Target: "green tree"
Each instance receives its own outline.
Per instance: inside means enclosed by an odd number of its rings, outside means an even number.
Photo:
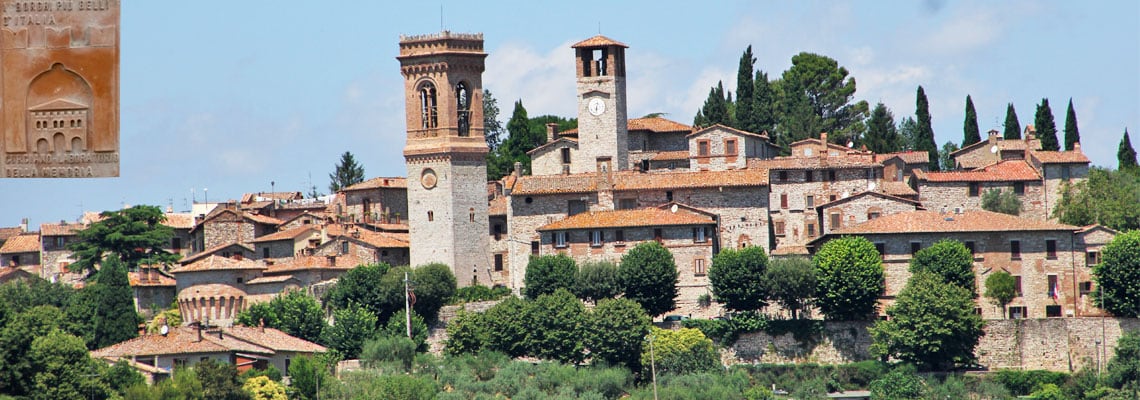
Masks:
[[[1070,97],[1067,111],[1064,131],[1065,141],[1065,150],[1068,151],[1074,150],[1074,144],[1080,142],[1080,137],[1077,118],[1075,112],[1072,101]]]
[[[446,328],[448,335],[445,345],[444,350],[448,355],[469,354],[475,354],[488,347],[491,339],[489,330],[485,321],[484,313],[466,311],[460,308],[456,318],[449,323]]]
[[[618,270],[619,281],[623,288],[624,297],[637,302],[652,316],[661,315],[675,308],[675,300],[678,294],[677,284],[679,280],[679,276],[673,256],[664,246],[656,242],[644,242],[630,249],[622,258]]]
[[[535,299],[544,294],[550,294],[559,289],[569,289],[575,286],[575,276],[578,270],[575,260],[564,254],[556,254],[531,257],[527,265],[524,279],[525,293],[528,299]]]
[[[1006,306],[1018,295],[1016,289],[1016,279],[1010,274],[1003,270],[999,270],[988,276],[985,282],[986,289],[984,295],[989,298],[992,304],[1001,307],[1003,316],[1007,315],[1006,312]]]
[[[978,142],[982,141],[980,134],[975,107],[970,95],[967,95],[966,102],[964,128],[964,137],[961,147],[965,147]]]
[[[939,170],[939,156],[937,144],[935,140],[929,108],[929,102],[922,86],[920,85],[917,90],[916,99],[916,118],[918,126],[917,139],[915,150],[928,152],[929,166],[930,170],[935,171]]]
[[[250,394],[242,389],[242,383],[239,377],[235,365],[208,359],[198,363],[194,367],[198,378],[202,385],[204,395],[202,400],[243,400],[250,399]]]
[[[1135,230],[1118,234],[1103,249],[1102,261],[1093,267],[1093,273],[1100,289],[1092,293],[1095,304],[1099,307],[1119,317],[1140,317],[1140,231]]]
[[[302,400],[312,400],[317,399],[317,395],[320,388],[327,387],[335,381],[329,372],[329,367],[321,360],[317,358],[306,356],[300,356],[293,359],[289,367],[289,374],[291,383],[288,391],[291,398]]]
[[[777,99],[779,90],[774,83],[769,81],[767,72],[757,70],[755,75],[753,97],[754,97],[753,108],[754,133],[769,132],[774,133],[774,128],[777,121],[778,103]]]
[[[330,193],[336,193],[342,189],[364,181],[364,170],[363,166],[357,163],[351,152],[347,151],[342,154],[339,162],[335,167],[334,172],[329,174],[330,183],[329,188]]]
[[[127,389],[132,386],[146,383],[145,378],[136,369],[132,367],[124,360],[119,360],[110,367],[103,370],[102,379],[111,389],[123,395]]]
[[[882,103],[879,101],[871,112],[867,125],[867,131],[863,139],[863,144],[866,145],[867,149],[877,154],[884,154],[900,151],[899,145],[901,141],[895,123],[893,113]]]
[[[313,297],[300,290],[287,290],[286,292],[275,297],[268,302],[258,303],[252,305],[247,309],[239,313],[235,321],[239,324],[254,327],[259,326],[264,320],[265,326],[278,329],[290,335],[313,342],[318,342],[326,325],[323,311],[319,302]]]
[[[30,351],[34,339],[38,337],[44,337],[53,332],[57,332],[63,318],[63,313],[57,308],[48,304],[27,309],[13,316],[7,324],[0,328],[0,393],[22,396],[30,394],[35,390],[33,377],[36,371]]]
[[[1118,170],[1132,170],[1137,169],[1137,154],[1132,145],[1130,139],[1127,128],[1126,128],[1118,149]]]
[[[985,190],[982,196],[982,208],[987,211],[1002,213],[1015,216],[1020,214],[1022,206],[1021,201],[1016,194],[1012,190],[1008,191],[1003,191],[997,188]]]
[[[346,359],[353,359],[358,357],[362,346],[364,342],[374,337],[377,330],[376,316],[372,313],[358,305],[352,304],[347,307],[333,312],[334,324],[323,330],[321,342],[331,349],[335,350]]]
[[[454,297],[457,291],[457,284],[455,276],[447,265],[440,263],[432,263],[416,267],[411,273],[416,299],[413,310],[423,317],[425,321],[435,320],[440,309]],[[403,296],[402,279],[403,275],[399,273],[399,269],[390,270],[389,275],[397,275],[399,282],[396,289],[401,295],[397,298],[398,310],[402,310]],[[391,282],[391,279],[387,279],[383,282]]]
[[[665,330],[655,327],[650,327],[649,342],[642,346],[641,365],[649,365],[654,362],[657,374],[669,373],[679,375],[716,371],[722,368],[718,354],[712,341],[705,336],[700,330],[691,328],[683,328],[676,330]]]
[[[1042,150],[1049,151],[1056,151],[1060,150],[1060,144],[1057,137],[1057,131],[1054,117],[1047,98],[1043,98],[1041,104],[1038,105],[1035,114],[1035,122],[1036,136],[1041,141]]]
[[[545,131],[532,131],[527,113],[520,99],[514,105],[512,115],[507,124],[507,137],[497,149],[496,153],[488,154],[488,177],[494,179],[498,179],[508,174],[513,170],[515,161],[521,163],[523,170],[519,173],[530,173],[530,159],[526,153],[545,142]]]
[[[712,293],[719,302],[724,303],[725,307],[732,310],[742,311],[759,309],[767,305],[768,289],[765,279],[768,266],[768,259],[763,249],[757,246],[751,246],[738,250],[730,248],[723,249],[713,257],[712,264],[708,272]]]
[[[843,237],[826,242],[815,255],[813,259],[818,283],[816,294],[816,303],[826,318],[830,320],[866,320],[874,317],[878,298],[884,289],[884,274],[880,256],[873,243],[862,237]]]
[[[899,123],[898,129],[899,135],[899,150],[913,150],[917,149],[917,143],[919,139],[919,131],[917,122],[912,117],[904,117]]]
[[[101,270],[96,274],[96,282],[83,290],[92,292],[92,299],[96,305],[95,312],[91,319],[93,325],[92,340],[88,344],[90,348],[97,349],[137,337],[138,333],[138,324],[143,322],[134,309],[134,293],[130,286],[125,266],[114,256],[105,257]]]
[[[1113,388],[1140,392],[1140,331],[1130,331],[1121,336],[1117,343],[1114,357],[1108,362],[1106,368],[1107,374],[1105,383]]]
[[[826,56],[804,52],[792,57],[792,66],[783,73],[780,85],[782,91],[779,123],[782,132],[780,146],[786,146],[792,142],[814,136],[822,132],[830,132],[832,140],[838,143],[844,143],[849,140],[857,141],[862,135],[865,129],[863,122],[869,111],[869,104],[865,101],[853,102],[856,89],[855,77],[850,77],[847,69],[838,65],[838,61]]]
[[[1094,167],[1089,170],[1088,179],[1074,184],[1062,186],[1061,197],[1054,210],[1054,214],[1062,223],[1078,226],[1085,226],[1093,224],[1100,224],[1119,231],[1140,229],[1140,174],[1135,170],[1111,170]]]
[[[652,322],[638,303],[628,299],[604,299],[589,313],[586,334],[586,343],[594,362],[602,361],[611,365],[622,365],[633,370],[637,370],[645,336],[649,331]]]
[[[586,334],[586,311],[584,306],[574,295],[563,287],[552,293],[539,296],[535,301],[531,310],[531,330],[527,337],[527,341],[530,354],[539,358],[556,360],[566,363],[579,364],[584,358],[584,338]]]
[[[1012,103],[1008,103],[1004,125],[1003,138],[1008,140],[1013,139],[1021,139],[1021,129],[1016,112]]]
[[[719,80],[717,86],[711,88],[708,98],[694,119],[694,126],[711,126],[716,124],[720,124],[728,126],[734,126],[729,109],[729,104],[731,101],[731,94],[726,95],[722,82]]]
[[[403,372],[407,373],[411,371],[417,351],[417,345],[413,340],[403,336],[396,336],[390,335],[383,335],[364,344],[361,355],[361,359],[366,367],[375,368],[380,367],[382,363],[398,363]]]
[[[943,239],[926,248],[919,250],[911,259],[909,263],[909,271],[913,274],[928,272],[937,276],[945,282],[965,289],[976,295],[975,274],[973,268],[973,256],[968,248],[961,242],[951,239]]]
[[[502,134],[504,130],[503,126],[499,119],[500,110],[498,106],[497,101],[489,90],[484,87],[483,94],[483,121],[485,141],[491,154],[495,153],[503,141]],[[488,180],[495,180],[500,177],[489,177]]]
[[[603,299],[614,298],[621,293],[621,286],[618,280],[618,267],[612,262],[604,261],[602,262],[586,262],[581,265],[575,276],[575,281],[573,291],[577,297],[585,301],[591,301],[595,303]]]
[[[898,368],[883,376],[871,382],[870,386],[871,398],[878,400],[909,400],[922,398],[925,394],[925,386],[923,380],[916,374],[912,371],[906,368]]]
[[[61,399],[83,399],[89,396],[105,398],[111,390],[103,381],[87,376],[100,371],[100,365],[90,357],[82,339],[59,330],[55,330],[47,334],[33,339],[28,353],[31,360],[33,374],[30,381],[34,385],[29,397],[36,400]]]
[[[791,312],[793,320],[799,318],[798,312],[810,306],[818,285],[815,269],[810,259],[802,257],[773,258],[766,273],[765,281],[768,288],[769,298]]]
[[[946,141],[938,152],[940,168],[945,171],[955,170],[956,164],[951,154],[959,149],[958,145],[950,141]]]
[[[252,400],[288,400],[285,388],[281,383],[276,382],[265,376],[258,376],[246,380],[241,388],[250,395]]]
[[[921,272],[912,277],[898,296],[894,305],[887,309],[888,320],[876,322],[870,330],[873,340],[872,353],[882,356],[890,356],[908,362],[912,362],[922,369],[945,370],[956,364],[968,363],[974,359],[974,349],[983,333],[983,321],[974,311],[973,295],[966,289],[943,281],[941,277],[931,273]]]
[[[351,269],[342,275],[334,286],[324,296],[325,302],[334,309],[344,309],[354,302],[369,310],[378,310],[395,307],[389,301],[387,293],[381,285],[377,285],[391,268],[387,263],[361,265]],[[402,293],[400,293],[399,308],[403,309],[403,302]],[[401,274],[400,288],[402,291],[403,283]]]
[[[427,339],[430,333],[427,325],[424,319],[419,315],[413,312],[411,316],[412,337],[411,339],[414,345],[414,351],[425,352],[428,350]],[[388,336],[407,338],[407,324],[408,320],[405,311],[401,310],[392,316],[385,325],[383,333]]]
[[[528,355],[527,338],[530,331],[532,318],[531,314],[532,304],[512,296],[496,305],[484,313],[482,318],[485,323],[489,338],[488,345],[491,350],[497,351],[512,357]]]
[[[737,98],[735,106],[735,114],[736,128],[751,132],[758,132],[759,125],[755,102],[754,66],[756,59],[753,55],[751,45],[749,45],[742,54],[739,64],[737,80]]]
[[[76,272],[86,272],[89,278],[94,275],[98,265],[104,261],[105,255],[112,254],[125,264],[128,270],[134,270],[140,265],[168,265],[177,261],[181,256],[162,250],[169,244],[174,233],[172,228],[163,224],[165,217],[161,209],[155,206],[140,205],[120,210],[106,211],[100,214],[103,220],[93,223],[77,233],[78,241],[68,244],[68,249],[74,253],[76,261],[68,266],[69,270]]]

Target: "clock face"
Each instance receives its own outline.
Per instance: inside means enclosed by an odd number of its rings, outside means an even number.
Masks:
[[[437,177],[432,169],[425,169],[422,174],[421,178],[421,182],[422,186],[426,189],[431,189],[435,187],[438,181]]]
[[[589,101],[588,110],[591,114],[596,116],[600,115],[604,113],[606,108],[605,102],[599,98],[594,98]]]

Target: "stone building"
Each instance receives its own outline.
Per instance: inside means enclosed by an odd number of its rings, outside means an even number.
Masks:
[[[992,272],[1004,270],[1016,278],[1018,295],[1007,307],[1006,314],[983,297],[977,297],[978,311],[986,319],[1017,318],[1043,318],[1100,315],[1101,311],[1092,306],[1088,296],[1093,289],[1089,257],[1111,238],[1113,232],[1097,227],[1081,228],[1035,219],[977,210],[943,212],[922,210],[882,216],[860,224],[835,230],[810,242],[808,246],[813,252],[831,239],[849,235],[865,237],[874,244],[882,255],[887,287],[880,301],[880,314],[891,304],[910,278],[909,263],[914,254],[940,240],[951,239],[962,242],[974,255],[974,271],[976,275],[976,293],[985,293],[984,281]]]
[[[360,261],[361,264],[386,263],[392,266],[401,266],[410,265],[410,252],[408,234],[404,232],[378,232],[356,226],[328,225],[326,229],[326,241],[314,249],[313,254],[320,257],[337,256],[350,256]]]
[[[217,207],[207,215],[196,218],[195,225],[189,232],[191,240],[191,249],[190,254],[196,254],[203,251],[234,243],[247,244],[258,237],[277,232],[277,226],[281,224],[281,220],[258,214],[254,214],[239,210],[236,204],[228,203]]]
[[[52,223],[41,224],[40,228],[41,250],[40,260],[43,277],[54,282],[61,282],[73,284],[83,281],[84,273],[71,273],[66,267],[76,260],[71,251],[67,249],[68,245],[78,240],[77,233],[86,228],[86,224],[62,221],[58,224]]]
[[[753,133],[717,124],[710,127],[698,130],[688,135],[688,146],[689,170],[694,171],[740,169],[748,167],[748,159],[768,159],[775,158],[779,152],[779,148],[773,144],[766,133]]]
[[[148,318],[153,317],[153,311],[166,309],[174,303],[177,287],[175,279],[164,272],[162,266],[140,266],[139,271],[128,272],[128,280],[133,292],[135,310]]]
[[[982,210],[982,197],[990,190],[1011,191],[1016,194],[1021,203],[1021,216],[1034,219],[1046,220],[1050,211],[1045,204],[1046,194],[1041,175],[1026,160],[1014,160],[1010,159],[976,169],[964,171],[934,172],[915,172],[919,188],[919,199],[930,210],[952,211],[956,209],[967,210]]]
[[[408,199],[407,182],[406,178],[386,177],[377,177],[341,189],[336,211],[337,215],[342,217],[342,221],[353,222],[395,224],[406,223],[408,215]]]
[[[274,260],[294,257],[302,254],[308,249],[309,254],[323,242],[323,235],[319,226],[310,224],[264,235],[250,241],[249,244],[255,247],[257,254],[257,258],[267,260]]]
[[[246,258],[238,259],[212,255],[187,263],[171,271],[176,280],[177,301],[184,325],[205,320],[214,325],[230,325],[237,314],[248,307],[249,301],[245,286],[247,282],[261,276],[263,271],[268,268],[267,264]]]
[[[1031,126],[1027,126],[1025,139],[1004,139],[997,130],[990,130],[986,140],[966,146],[949,154],[955,162],[956,169],[965,170],[971,170],[983,167],[1007,160],[1022,160],[1026,158],[1025,154],[1027,150],[1041,150],[1040,141],[1030,134]]]
[[[178,213],[168,212],[164,214],[165,220],[162,224],[171,227],[174,235],[171,239],[169,246],[163,248],[165,250],[183,256],[189,255],[190,249],[190,231],[194,226],[194,219],[192,214],[188,213]]]
[[[7,267],[19,267],[40,266],[40,236],[36,233],[18,235],[11,237],[0,246],[0,266]]]
[[[923,209],[920,202],[913,200],[889,195],[873,191],[865,191],[860,193],[825,203],[816,208],[816,218],[820,223],[822,234],[828,234],[835,230],[857,225],[882,216],[918,210]]]
[[[874,162],[868,156],[849,156],[841,152],[833,145],[829,145],[831,152],[819,153],[820,148],[809,146],[809,139],[796,143],[802,143],[799,154],[814,154],[814,156],[797,156],[755,161],[752,167],[766,171],[770,185],[768,214],[772,224],[773,240],[770,249],[802,254],[804,244],[821,234],[821,225],[816,208],[820,205],[866,191],[874,190],[882,175],[882,165]]]

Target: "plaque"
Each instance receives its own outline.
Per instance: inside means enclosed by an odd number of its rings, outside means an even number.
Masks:
[[[0,0],[0,129],[4,130],[0,144],[0,178],[82,178],[119,176],[119,46],[120,0],[75,0],[29,1]]]

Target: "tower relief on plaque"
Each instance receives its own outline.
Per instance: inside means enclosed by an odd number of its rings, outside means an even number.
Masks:
[[[2,132],[0,143],[0,177],[19,178],[78,178],[119,176],[119,0],[81,0],[25,1],[0,0],[0,128]]]

